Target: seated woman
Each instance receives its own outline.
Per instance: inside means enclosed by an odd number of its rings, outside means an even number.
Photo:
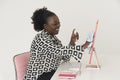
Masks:
[[[74,29],[73,31],[70,42],[68,46],[64,46],[60,43],[62,42],[54,35],[57,35],[59,31],[60,26],[60,22],[58,16],[54,13],[48,10],[46,9],[48,8],[42,8],[37,10],[33,13],[32,20],[33,20],[34,30],[38,32],[32,42],[30,51],[31,55],[28,63],[26,73],[24,79],[25,80],[50,80],[53,75],[59,66],[61,62],[61,60],[65,61],[69,61],[70,59],[70,57],[74,57],[79,63],[83,55],[84,49],[86,49],[90,42],[86,41],[85,44],[81,45],[75,45],[76,40],[80,39],[78,33],[74,33]]]

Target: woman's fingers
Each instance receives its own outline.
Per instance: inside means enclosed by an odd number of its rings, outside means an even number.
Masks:
[[[75,37],[75,33],[74,35],[75,29],[73,29],[72,33],[72,37]]]
[[[72,34],[74,34],[75,30],[76,29],[73,29]]]
[[[77,31],[76,33],[76,39],[78,40],[79,39],[79,35]]]

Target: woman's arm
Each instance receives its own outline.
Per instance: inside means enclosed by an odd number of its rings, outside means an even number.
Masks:
[[[69,61],[71,56],[75,58],[76,60],[80,61],[81,57],[82,59],[82,53],[84,52],[84,48],[85,50],[89,45],[91,42],[88,41],[90,40],[86,41],[83,45],[75,45],[75,42],[79,39],[79,35],[78,32],[74,33],[75,31],[75,29],[73,29],[70,41],[69,46],[65,46],[62,48],[62,52],[63,60],[65,61]]]

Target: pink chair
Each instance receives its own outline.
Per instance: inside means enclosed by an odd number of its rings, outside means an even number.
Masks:
[[[29,60],[30,54],[30,52],[24,52],[26,53],[19,54],[14,56],[13,60],[14,62],[16,75],[16,80],[23,80],[24,76],[26,72],[27,66]]]

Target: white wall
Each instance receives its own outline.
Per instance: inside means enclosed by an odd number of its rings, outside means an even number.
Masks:
[[[44,6],[48,7],[48,9],[54,12],[59,16],[61,24],[61,28],[60,32],[58,36],[64,44],[68,44],[70,38],[71,32],[73,28],[76,28],[80,35],[80,39],[77,44],[82,44],[85,40],[87,35],[90,31],[94,30],[97,19],[99,19],[99,29],[97,33],[96,47],[98,52],[101,57],[101,61],[103,56],[107,59],[107,55],[110,54],[109,56],[117,55],[120,56],[119,43],[120,45],[120,35],[119,37],[120,31],[120,1],[118,0],[0,0],[0,80],[15,80],[15,74],[13,62],[13,57],[14,55],[28,51],[30,47],[32,39],[33,39],[36,33],[33,29],[33,25],[31,24],[31,20],[30,18],[35,10]],[[116,63],[116,67],[117,66],[120,66],[120,64],[117,64],[117,62],[114,62],[114,56],[113,58],[113,62],[110,63]],[[118,56],[116,60],[120,60]]]

